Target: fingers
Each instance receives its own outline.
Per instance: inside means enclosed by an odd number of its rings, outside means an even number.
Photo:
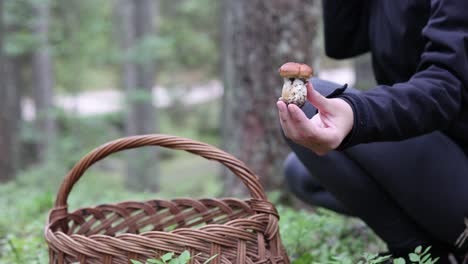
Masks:
[[[290,115],[292,122],[289,122],[294,125],[294,129],[297,133],[293,133],[298,137],[299,140],[307,139],[312,136],[314,132],[312,127],[311,127],[309,122],[310,120],[305,114],[298,106],[293,104],[289,104],[288,107],[288,111]]]
[[[312,143],[321,141],[323,134],[322,136],[323,131],[321,130],[320,126],[307,117],[301,109],[295,105],[288,105],[288,109],[296,132],[295,135],[296,136],[295,141],[302,143]],[[314,118],[318,117],[317,114]]]
[[[289,112],[287,108],[287,105],[282,101],[278,101],[277,104],[277,106],[279,114],[280,123],[283,129],[283,131],[286,137],[291,138],[293,135],[291,130],[290,125],[291,120]]]
[[[328,136],[325,130],[327,128],[322,128],[316,123],[320,119],[317,114],[313,119],[309,119],[299,107],[293,104],[286,105],[283,101],[278,101],[277,104],[280,120],[285,136],[294,142],[310,149],[318,155],[325,155],[330,149],[327,144],[329,135]]]
[[[310,103],[315,106],[318,110],[322,112],[326,112],[328,110],[329,106],[328,99],[315,90],[312,85],[310,81],[306,83],[307,91],[307,98]]]
[[[296,142],[302,142],[310,140],[312,141],[316,134],[315,128],[314,130],[309,121],[310,121],[302,110],[297,106],[293,104],[286,105],[284,102],[278,100],[277,105],[279,112],[280,122],[283,129],[285,135],[290,139]]]

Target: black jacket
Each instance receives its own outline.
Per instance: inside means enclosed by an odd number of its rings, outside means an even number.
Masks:
[[[372,55],[374,71],[379,86],[361,94],[343,94],[339,96],[350,103],[355,114],[355,123],[353,129],[340,148],[344,148],[361,143],[380,141],[393,141],[405,139],[437,130],[443,131],[467,151],[468,147],[468,0],[324,0],[325,47],[328,56],[339,59],[355,56],[370,51]]]

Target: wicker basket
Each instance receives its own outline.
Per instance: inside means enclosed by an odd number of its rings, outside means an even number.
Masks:
[[[59,190],[54,207],[49,214],[45,229],[45,235],[49,248],[49,263],[100,263],[109,264],[114,263],[129,264],[131,259],[143,261],[149,258],[156,258],[168,252],[180,253],[187,250],[194,256],[190,263],[202,263],[210,257],[216,255],[211,264],[227,263],[249,264],[258,263],[281,263],[288,264],[289,260],[282,245],[278,228],[278,214],[274,205],[268,201],[256,175],[239,160],[213,146],[188,139],[164,135],[145,135],[124,138],[110,142],[94,150],[78,162],[65,178]],[[216,160],[228,168],[241,179],[248,189],[252,199],[244,200],[231,198],[219,199],[199,199],[152,200],[144,202],[124,202],[116,204],[106,204],[88,208],[82,208],[70,213],[67,208],[67,198],[74,185],[91,165],[111,154],[122,150],[140,147],[154,145],[168,148],[184,150],[211,160]]]

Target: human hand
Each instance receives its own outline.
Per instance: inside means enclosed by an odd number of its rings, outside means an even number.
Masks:
[[[279,112],[280,122],[286,136],[294,142],[310,149],[315,153],[319,155],[325,155],[330,151],[337,148],[352,129],[354,121],[354,115],[351,106],[344,100],[337,98],[328,99],[313,89],[312,85],[308,81],[307,86],[307,99],[318,109],[318,113],[309,119],[299,107],[293,104],[286,105],[283,101],[278,101],[277,105]]]

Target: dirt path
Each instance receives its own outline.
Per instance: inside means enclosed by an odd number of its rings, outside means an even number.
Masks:
[[[72,112],[82,116],[87,116],[96,115],[114,112],[120,110],[125,102],[121,91],[114,89],[107,89],[98,91],[84,92],[74,96],[57,96],[54,100],[56,105],[68,112]],[[189,92],[183,98],[184,104],[195,104],[207,102],[222,96],[223,90],[222,83],[216,79],[205,84],[189,87],[183,90]],[[355,83],[354,70],[348,67],[329,70],[324,70],[319,73],[319,77],[328,80],[334,81],[338,83],[347,83],[351,85]],[[176,94],[174,94],[175,88],[170,92],[169,88],[159,87],[153,88],[153,96],[152,101],[154,106],[158,108],[168,107]],[[32,121],[35,117],[34,107],[31,99],[27,98],[22,101],[22,114],[24,119]]]
[[[112,89],[98,91],[84,92],[74,96],[69,95],[65,96],[57,96],[54,100],[56,105],[68,112],[72,112],[82,116],[87,116],[103,114],[114,112],[121,109],[125,102],[123,93],[121,91]],[[205,102],[221,97],[223,90],[220,81],[212,81],[202,85],[189,87],[182,89],[189,92],[183,96],[182,101],[186,104],[196,104]],[[154,106],[158,108],[163,108],[169,106],[176,95],[173,90],[171,94],[167,88],[159,87],[154,87],[153,92],[152,101]],[[22,101],[22,111],[23,117],[27,120],[32,120],[36,117],[33,103],[29,97]]]

